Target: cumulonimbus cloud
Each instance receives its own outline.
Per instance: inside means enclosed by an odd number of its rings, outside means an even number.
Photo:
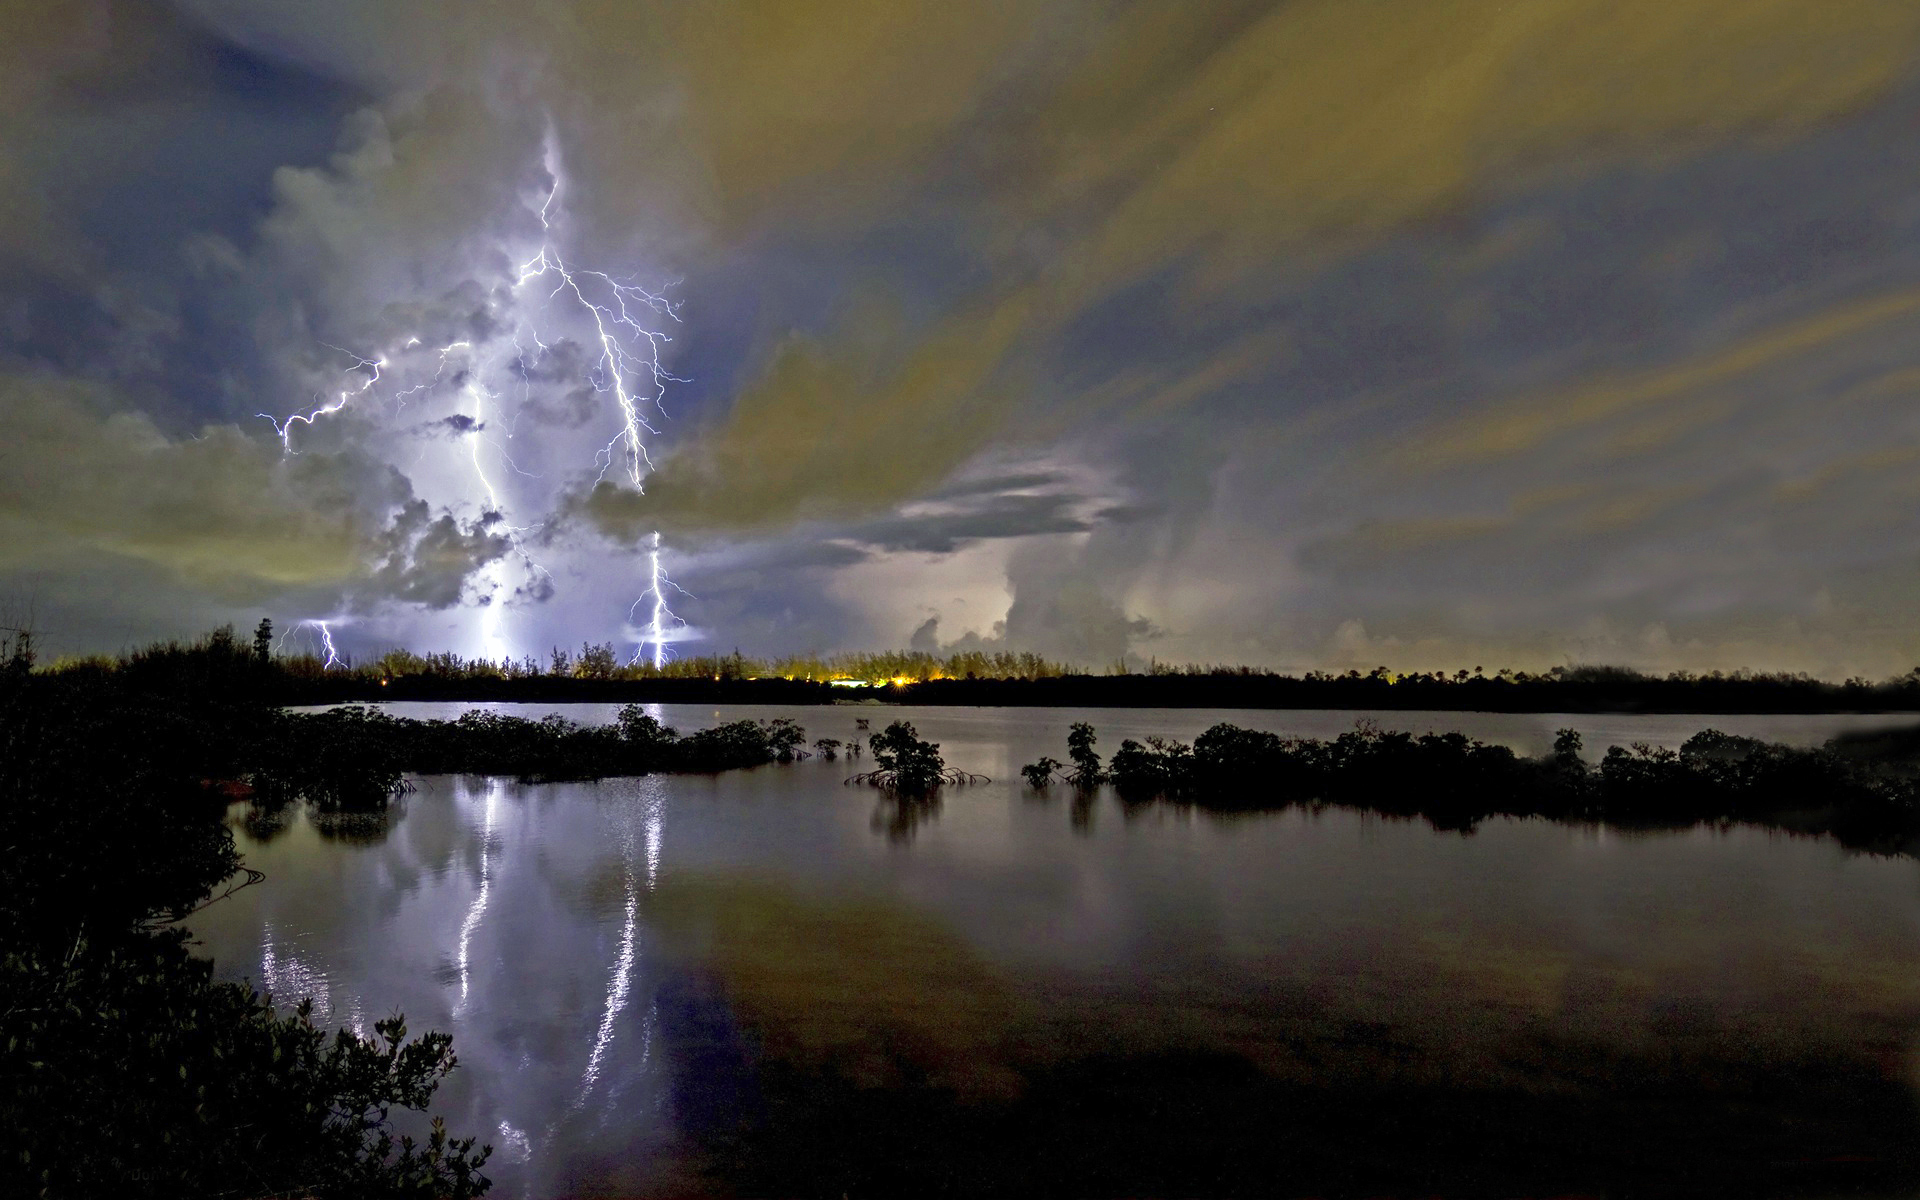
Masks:
[[[42,377],[0,376],[0,411],[7,413],[7,436],[0,450],[0,568],[16,569],[83,556],[128,558],[224,597],[259,599],[293,589],[323,586],[350,590],[364,606],[394,600],[443,607],[455,603],[472,573],[506,552],[507,539],[484,529],[464,529],[445,513],[435,516],[394,469],[355,452],[286,455],[278,445],[228,425],[209,425],[190,437],[170,437],[140,412],[112,411],[98,390]]]

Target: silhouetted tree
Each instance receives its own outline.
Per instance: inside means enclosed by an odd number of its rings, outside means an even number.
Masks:
[[[921,740],[912,724],[904,721],[894,721],[884,730],[869,737],[869,745],[878,768],[875,774],[884,786],[907,795],[924,795],[942,783],[945,767],[938,745]]]
[[[1091,787],[1100,783],[1103,778],[1101,758],[1093,748],[1097,741],[1095,729],[1090,723],[1076,722],[1071,726],[1068,738],[1069,758],[1075,767],[1071,781],[1080,786]]]
[[[594,644],[584,643],[573,671],[578,677],[596,680],[612,679],[618,665],[615,650],[611,643]]]
[[[1584,770],[1584,764],[1581,753],[1583,747],[1582,738],[1578,731],[1571,729],[1562,729],[1557,731],[1553,746],[1553,757],[1556,764],[1564,770]]]
[[[1045,788],[1053,779],[1054,774],[1063,763],[1049,757],[1043,757],[1036,762],[1022,767],[1021,772],[1031,788],[1038,789]]]

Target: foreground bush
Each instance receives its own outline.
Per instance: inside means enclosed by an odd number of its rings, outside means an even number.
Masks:
[[[433,1033],[409,1042],[401,1017],[379,1022],[370,1038],[343,1029],[330,1037],[311,1023],[308,1003],[284,1012],[246,986],[211,982],[211,963],[188,956],[177,935],[160,934],[100,945],[82,939],[56,959],[17,949],[0,960],[6,1054],[0,1061],[0,1126],[8,1130],[0,1192],[55,1197],[315,1196],[320,1197],[474,1197],[487,1191],[486,1150],[450,1136],[436,1119],[422,1143],[394,1135],[389,1116],[394,1109],[425,1110],[439,1083],[456,1066],[448,1035]]]
[[[422,1121],[422,1141],[400,1138],[391,1120],[403,1110],[423,1111],[455,1061],[446,1034],[408,1040],[400,1018],[379,1024],[372,1038],[315,1029],[305,1006],[281,1011],[245,986],[213,982],[211,963],[192,957],[173,923],[243,871],[224,817],[227,799],[216,785],[246,772],[272,744],[277,715],[262,707],[213,697],[154,695],[102,671],[41,676],[10,662],[0,673],[0,1085],[0,1195],[59,1197],[472,1197],[487,1191],[486,1151]],[[310,758],[289,767],[311,792],[356,802],[376,772]]]

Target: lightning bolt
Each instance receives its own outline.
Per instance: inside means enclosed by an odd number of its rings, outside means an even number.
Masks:
[[[651,618],[643,632],[629,665],[639,662],[651,644],[651,665],[657,671],[663,667],[668,657],[667,644],[674,634],[687,628],[687,623],[670,610],[665,597],[669,588],[691,598],[691,594],[667,577],[661,563],[660,533],[656,530],[652,535],[649,551],[650,586],[629,608],[629,623],[633,621],[635,613],[642,605],[651,602]]]
[[[293,454],[299,453],[293,448],[291,435],[293,425],[297,423],[311,427],[322,417],[337,413],[346,407],[355,396],[365,394],[379,382],[382,370],[387,364],[385,358],[369,359],[327,343],[321,343],[355,360],[355,366],[348,371],[365,369],[369,374],[359,388],[342,390],[334,401],[326,403],[308,413],[291,415],[281,421],[265,413],[256,414],[272,424],[286,453]]]
[[[596,351],[585,376],[595,391],[613,401],[616,432],[592,457],[601,480],[617,467],[637,490],[653,468],[646,439],[660,435],[650,415],[666,416],[664,400],[670,384],[686,382],[666,369],[661,352],[672,339],[658,325],[681,320],[677,305],[663,294],[623,277],[571,263],[556,245],[564,182],[557,133],[549,126],[541,160],[549,183],[536,211],[542,233],[538,248],[505,273],[512,295],[532,292],[538,304],[523,309],[511,337],[525,409],[532,388],[529,367],[553,351],[529,313],[551,317],[557,305],[575,313],[591,329],[584,341]],[[483,455],[483,441],[516,475],[541,478],[521,468],[496,436],[481,434],[489,411],[504,421],[498,396],[481,381],[482,350],[463,340],[440,347],[432,377],[390,395],[396,412],[447,377],[450,358],[460,351],[470,361],[455,378],[471,414],[470,469],[478,492],[484,494],[483,525],[498,521],[528,572],[552,582],[554,576],[529,554],[525,537],[541,526],[509,523],[507,505]],[[631,663],[647,658],[659,670],[669,658],[668,645],[690,629],[667,602],[670,589],[689,596],[663,570],[661,536],[655,530],[646,548],[649,585],[628,609],[629,629],[638,643]],[[317,407],[279,419],[264,413],[288,455],[297,453],[294,426],[312,427],[372,393],[391,365],[384,355],[365,355],[327,344],[352,362],[346,370],[360,380]],[[491,603],[482,618],[483,636],[491,645],[501,614]],[[421,347],[421,338],[409,335],[395,353],[402,356]],[[644,605],[650,610],[648,624],[635,630],[632,623]],[[517,429],[517,416],[499,427],[510,441]]]
[[[342,660],[337,651],[331,635],[329,620],[310,619],[302,622],[303,625],[318,630],[325,653],[324,668],[331,669],[342,664]]]
[[[668,383],[689,382],[667,372],[660,358],[661,348],[672,339],[641,320],[642,311],[680,321],[677,307],[662,295],[598,270],[572,268],[550,242],[562,185],[557,139],[550,128],[545,143],[543,164],[552,183],[538,213],[545,239],[537,252],[520,265],[516,288],[552,276],[557,280],[548,293],[549,302],[565,293],[592,319],[600,355],[590,378],[597,391],[614,395],[622,427],[596,457],[602,480],[617,458],[623,458],[630,482],[642,492],[645,475],[653,468],[642,433],[658,436],[659,431],[642,415],[641,398],[627,380],[642,377],[650,382],[648,401],[665,417],[664,399]],[[657,671],[666,663],[669,636],[688,627],[671,609],[665,597],[668,587],[683,592],[662,569],[660,532],[655,530],[648,549],[649,587],[629,607],[629,622],[640,605],[651,602],[651,619],[641,634],[630,664],[640,661],[650,644],[652,665]],[[537,331],[528,331],[542,354],[547,350]],[[594,281],[595,298],[590,298],[580,280]]]

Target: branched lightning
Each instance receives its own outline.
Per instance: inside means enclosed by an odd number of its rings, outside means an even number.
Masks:
[[[670,588],[691,598],[691,594],[670,579],[661,565],[660,534],[656,530],[652,535],[649,551],[650,586],[629,608],[629,620],[631,624],[636,610],[644,603],[651,601],[651,619],[629,664],[638,662],[651,644],[651,664],[656,671],[663,667],[667,657],[666,634],[671,630],[684,628],[686,623],[672,612],[666,601],[666,589]]]
[[[573,264],[559,251],[555,238],[563,184],[556,139],[550,132],[543,161],[549,184],[536,212],[542,233],[539,247],[508,273],[506,281],[515,296],[533,288],[544,311],[559,303],[592,325],[589,342],[597,351],[585,375],[593,390],[614,400],[616,432],[592,457],[601,480],[618,464],[633,487],[640,488],[653,467],[646,438],[659,435],[650,413],[665,415],[664,399],[670,383],[683,382],[663,364],[662,353],[671,336],[656,327],[657,320],[680,321],[678,306],[666,296],[622,276]],[[440,347],[432,376],[390,395],[395,412],[442,383],[448,377],[450,357],[463,350],[469,362],[453,378],[470,409],[472,424],[459,430],[468,436],[472,477],[483,497],[482,525],[500,524],[526,570],[551,582],[553,575],[529,555],[524,536],[541,527],[509,523],[507,505],[481,454],[483,440],[517,476],[542,479],[517,463],[499,438],[514,439],[520,415],[494,411],[494,432],[481,434],[500,397],[480,380],[479,349],[461,339]],[[629,627],[643,604],[650,610],[646,625],[634,630],[637,646],[630,663],[649,658],[657,670],[668,659],[667,645],[690,628],[669,606],[667,591],[682,591],[663,570],[661,535],[655,530],[647,546],[648,586],[629,608]],[[371,393],[390,369],[389,358],[328,346],[352,361],[347,370],[360,379],[328,401],[280,420],[265,413],[287,454],[295,454],[294,425],[313,426]],[[531,403],[531,364],[554,350],[524,310],[510,338],[521,383],[521,412]],[[406,354],[422,346],[420,336],[409,335],[394,354]],[[337,660],[324,622],[313,622],[328,642],[330,664]],[[482,621],[486,628],[498,623],[496,609]]]
[[[629,480],[638,487],[652,466],[642,435],[660,433],[641,415],[640,400],[627,381],[643,372],[652,384],[650,403],[663,414],[667,383],[686,382],[667,371],[660,360],[660,348],[672,338],[643,324],[635,312],[641,308],[679,321],[677,308],[663,296],[600,271],[572,268],[550,244],[544,242],[538,252],[520,265],[516,288],[551,275],[558,279],[548,294],[549,301],[567,292],[592,319],[600,353],[590,380],[597,390],[614,394],[621,418],[621,428],[600,454],[601,476],[612,466],[617,448],[623,446]],[[551,212],[561,185],[556,171],[553,184],[539,214],[543,230],[551,232]],[[605,300],[590,299],[580,281],[582,277],[600,282]],[[534,341],[544,354],[546,346],[534,331]]]
[[[344,409],[355,396],[365,394],[380,380],[382,368],[387,365],[385,358],[369,359],[327,343],[329,349],[333,349],[355,360],[355,366],[349,370],[365,369],[369,372],[361,387],[339,391],[337,398],[305,414],[293,414],[283,420],[278,420],[266,413],[256,414],[273,425],[285,451],[290,454],[298,453],[291,444],[291,429],[296,422],[312,427],[320,417],[334,414]]]
[[[408,399],[430,389],[438,384],[445,371],[448,355],[456,349],[471,349],[471,344],[464,340],[457,340],[441,348],[438,353],[438,360],[434,374],[431,378],[424,382],[395,393],[393,397],[398,409],[404,409]],[[420,343],[418,336],[410,336],[405,344],[406,348],[417,347]]]
[[[677,307],[662,295],[600,271],[570,267],[548,238],[520,267],[516,288],[550,275],[558,279],[548,293],[549,301],[567,292],[591,318],[600,352],[591,379],[596,390],[615,396],[622,426],[597,457],[602,479],[615,461],[617,448],[623,448],[627,474],[634,487],[643,489],[643,479],[654,468],[641,432],[657,436],[659,431],[642,415],[639,398],[627,380],[643,376],[651,383],[650,403],[665,416],[664,401],[668,383],[687,381],[668,373],[660,358],[661,347],[672,339],[641,321],[641,309],[679,322]],[[669,635],[687,627],[666,602],[666,588],[683,591],[666,576],[661,564],[661,537],[655,530],[649,548],[649,587],[629,608],[629,621],[641,604],[651,601],[651,617],[629,662],[638,662],[651,645],[651,662],[656,670],[665,665]],[[543,232],[550,235],[561,186],[555,145],[549,137],[546,166],[552,182],[538,212]],[[601,299],[590,299],[580,279],[596,280]],[[535,329],[528,332],[542,354],[548,349]]]
[[[325,653],[324,667],[330,669],[340,665],[343,661],[337,651],[331,635],[330,620],[309,619],[301,623],[318,631]]]

